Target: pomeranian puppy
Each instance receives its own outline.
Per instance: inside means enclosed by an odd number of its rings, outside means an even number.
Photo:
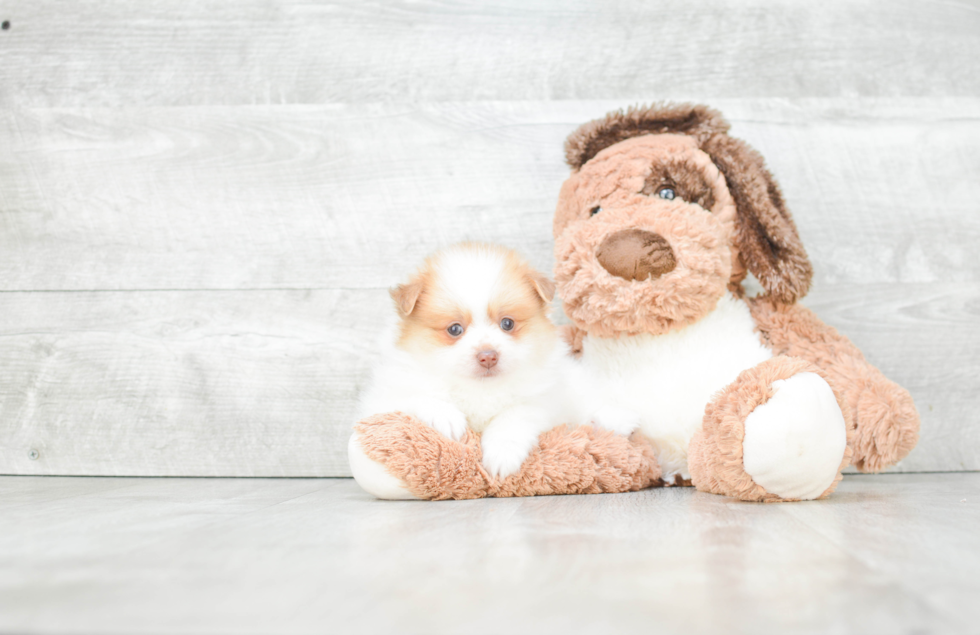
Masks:
[[[484,468],[493,476],[505,477],[517,471],[536,444],[539,434],[563,423],[574,424],[564,389],[569,352],[547,315],[555,285],[512,250],[490,244],[462,243],[431,255],[409,281],[391,290],[399,320],[382,343],[382,354],[370,385],[361,400],[361,417],[394,410],[413,415],[449,438],[459,440],[467,428],[480,433]]]

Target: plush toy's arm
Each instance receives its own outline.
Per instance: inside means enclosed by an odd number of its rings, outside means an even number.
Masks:
[[[843,395],[850,412],[849,424],[854,430],[852,463],[861,472],[877,472],[897,462],[909,453],[918,441],[919,417],[912,399],[907,391],[888,379],[866,360],[858,348],[833,328],[822,322],[813,312],[797,304],[781,304],[766,296],[749,300],[750,309],[764,342],[777,355],[787,355],[805,359],[824,371],[835,389]]]

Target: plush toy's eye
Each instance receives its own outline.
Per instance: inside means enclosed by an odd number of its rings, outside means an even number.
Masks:
[[[659,190],[657,194],[660,198],[668,200],[673,200],[675,197],[675,190],[669,187],[664,187]]]
[[[593,216],[597,214],[602,211],[600,206],[594,206],[590,211],[590,216]]]
[[[513,319],[506,317],[500,321],[500,326],[502,330],[507,331],[511,331],[515,327],[515,323]]]
[[[458,323],[454,323],[447,328],[447,332],[453,337],[458,337],[462,335],[464,331],[464,329],[462,325]]]

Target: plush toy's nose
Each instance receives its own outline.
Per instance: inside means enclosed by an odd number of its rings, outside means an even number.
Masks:
[[[611,234],[604,239],[596,251],[596,256],[600,264],[611,274],[629,280],[639,280],[654,279],[674,269],[676,265],[675,256],[668,242],[659,234],[638,229],[626,229]]]

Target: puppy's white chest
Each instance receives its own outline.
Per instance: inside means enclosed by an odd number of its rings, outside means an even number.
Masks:
[[[659,336],[641,335],[616,338],[586,338],[583,344],[582,362],[590,382],[591,408],[595,409],[610,405],[633,412],[640,417],[641,430],[654,443],[665,477],[680,473],[687,479],[687,444],[702,423],[705,407],[714,394],[732,382],[740,372],[770,358],[773,353],[761,344],[748,308],[744,302],[726,293],[712,313],[686,328]]]

